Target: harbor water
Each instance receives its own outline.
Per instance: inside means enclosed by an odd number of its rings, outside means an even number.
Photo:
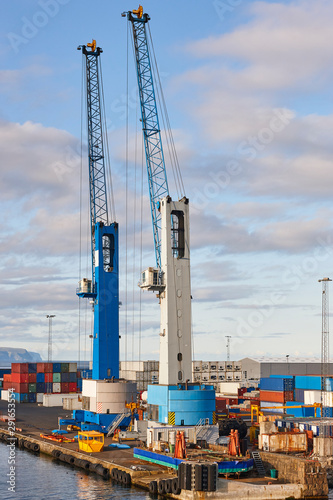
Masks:
[[[128,488],[114,483],[110,480],[104,480],[94,474],[85,473],[80,469],[56,461],[45,455],[36,455],[30,452],[16,448],[13,455],[5,443],[0,443],[0,500],[112,500],[132,500],[136,499],[140,500],[149,499],[149,493],[144,490],[133,488]],[[14,491],[7,490],[11,487],[10,479],[15,483]],[[10,470],[10,467],[15,467],[15,470]]]

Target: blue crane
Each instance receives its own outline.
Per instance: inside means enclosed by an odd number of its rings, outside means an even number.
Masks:
[[[92,301],[94,313],[93,348],[93,364],[92,379],[99,380],[114,377],[119,378],[119,283],[118,240],[118,223],[109,221],[104,151],[101,101],[101,81],[99,59],[102,49],[96,46],[96,40],[92,42],[78,47],[85,57],[88,142],[89,172],[92,273],[92,279],[81,279],[77,295],[81,298],[87,298]]]
[[[146,25],[150,18],[147,13],[143,14],[143,10],[141,6],[136,10],[121,15],[128,16],[128,20],[131,21],[133,29],[133,37],[135,49],[137,76],[141,109],[141,116],[144,141],[149,188],[151,212],[152,218],[156,264],[159,272],[161,272],[161,214],[159,208],[160,200],[169,195],[169,191],[162,144],[154,87],[150,58],[147,40]]]

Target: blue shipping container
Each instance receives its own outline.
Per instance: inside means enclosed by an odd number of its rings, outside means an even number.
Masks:
[[[297,389],[310,390],[321,390],[321,376],[296,376],[295,379],[295,388]],[[333,390],[333,378],[328,378],[326,381],[326,390],[331,391]]]
[[[43,382],[37,382],[36,387],[36,392],[39,393],[44,393],[45,391],[45,383]]]
[[[36,403],[36,393],[29,393],[28,398],[29,399],[29,403]]]
[[[37,363],[28,363],[28,373],[36,373],[37,371]]]
[[[262,390],[273,391],[293,391],[294,389],[294,382],[293,378],[290,379],[282,377],[280,378],[274,378],[268,377],[270,378],[261,378],[260,381],[260,389]]]
[[[61,363],[53,363],[53,372],[55,372],[60,373],[61,371]]]
[[[37,373],[36,379],[37,383],[44,383],[45,381],[45,374],[43,373]]]

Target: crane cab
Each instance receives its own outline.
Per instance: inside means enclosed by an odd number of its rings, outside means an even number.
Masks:
[[[164,286],[162,282],[162,277],[160,277],[158,269],[151,267],[149,267],[141,273],[141,279],[139,283],[139,287],[146,290],[159,291],[163,290]]]

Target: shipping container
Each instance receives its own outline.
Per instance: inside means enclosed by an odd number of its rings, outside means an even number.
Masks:
[[[37,370],[37,363],[28,363],[28,373],[32,373],[36,374]]]
[[[296,388],[294,392],[294,397],[295,401],[299,402],[304,403],[304,389],[298,389]]]
[[[209,372],[209,362],[205,361],[202,361],[202,365],[201,366],[202,372]]]
[[[4,382],[10,382],[12,379],[12,374],[4,374],[3,378]]]
[[[48,407],[59,406],[63,407],[63,400],[64,398],[68,399],[73,398],[75,399],[79,396],[75,395],[63,394],[58,393],[60,394],[44,394],[43,401],[43,406]]]
[[[69,363],[69,372],[72,373],[76,373],[77,371],[77,363]]]
[[[293,391],[294,389],[294,382],[293,378],[277,377],[276,378],[272,377],[267,377],[269,378],[261,378],[260,381],[260,390],[269,391]]]
[[[36,403],[36,394],[35,392],[33,393],[29,393],[28,396],[29,403]]]
[[[53,373],[45,373],[44,376],[45,383],[53,383]]]
[[[209,371],[212,372],[216,372],[218,369],[218,362],[216,361],[213,361],[209,362]]]
[[[199,372],[194,372],[193,376],[194,380],[194,382],[201,382],[201,373]]]
[[[28,393],[29,391],[29,385],[28,383],[24,383],[20,384],[15,383],[15,392],[20,393]]]
[[[226,371],[226,380],[228,381],[232,381],[234,380],[234,376],[232,371]]]
[[[210,371],[209,373],[209,377],[210,381],[217,381],[218,379],[218,372],[216,371]]]
[[[44,393],[36,393],[36,402],[39,403],[43,403],[43,399]]]
[[[29,394],[27,393],[18,393],[19,401],[21,403],[28,403],[29,401]]]
[[[61,375],[61,383],[69,383],[69,372],[62,372]]]
[[[37,373],[45,373],[45,363],[37,363]]]
[[[53,363],[44,363],[44,373],[53,373]]]
[[[260,390],[260,401],[264,401],[271,402],[284,403],[287,401],[293,401],[293,391],[264,391]]]
[[[8,401],[9,396],[9,392],[8,390],[4,390],[4,388],[1,392],[1,400]]]
[[[52,393],[53,391],[53,383],[49,382],[51,383],[45,383],[45,392],[48,393]]]
[[[70,383],[74,383],[75,381],[75,384],[77,380],[77,376],[76,372],[69,372],[69,381]]]
[[[45,391],[45,383],[43,382],[37,382],[36,387],[36,392],[39,393],[44,393]]]
[[[61,373],[57,373],[59,372],[55,373],[54,371],[53,376],[53,383],[60,383],[61,381]]]
[[[68,374],[69,370],[69,363],[61,363],[61,370],[60,370],[62,373],[67,372]]]
[[[208,382],[209,380],[209,373],[208,371],[206,372],[202,372],[201,377],[201,381],[204,382]]]
[[[37,374],[35,373],[29,373],[28,376],[28,382],[31,383],[36,383],[37,381]]]
[[[75,382],[70,382],[69,385],[69,391],[70,393],[75,392],[77,392],[77,383]]]
[[[12,373],[28,373],[28,363],[12,363],[11,365]]]
[[[45,381],[45,374],[40,372],[37,372],[36,377],[36,382],[39,383],[44,383]]]
[[[61,393],[68,394],[69,392],[69,384],[68,382],[64,382],[62,383],[61,384]]]
[[[12,373],[11,376],[11,380],[12,382],[23,383],[28,383],[29,381],[29,374],[27,373]]]
[[[260,403],[261,408],[263,411],[267,411],[270,413],[284,413],[284,409],[282,408],[283,404],[281,403],[276,402],[274,405],[270,402],[267,402],[261,401],[261,405]],[[269,409],[265,410],[265,408],[268,408],[272,406],[274,406],[277,408],[273,409]]]
[[[36,383],[29,383],[28,386],[28,392],[31,393],[36,393]]]
[[[241,383],[239,382],[220,382],[219,384],[218,391],[221,393],[236,395],[238,395],[238,390],[241,386]]]
[[[78,410],[82,409],[82,401],[78,401],[80,400],[74,398],[70,398],[64,397],[63,400],[63,409],[69,411]]]
[[[220,361],[222,362],[218,362],[218,368],[217,366],[218,371],[225,371],[226,364],[225,361]]]
[[[3,388],[4,390],[8,390],[12,388],[12,384],[14,384],[10,381],[3,381]]]
[[[61,391],[61,386],[60,382],[58,383],[53,383],[53,388],[52,392],[55,393],[60,393]]]
[[[60,373],[61,371],[61,363],[53,363],[53,373]]]

